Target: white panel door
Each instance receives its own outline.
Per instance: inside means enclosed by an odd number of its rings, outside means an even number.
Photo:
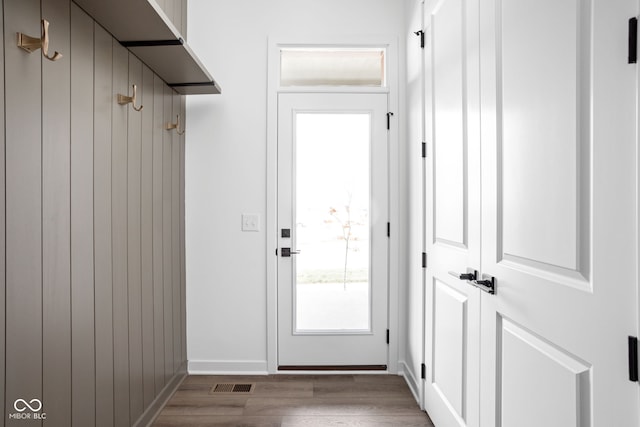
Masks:
[[[425,8],[425,87],[426,94],[425,123],[427,150],[425,182],[426,194],[426,210],[425,239],[428,258],[426,273],[425,305],[426,309],[425,362],[427,367],[425,382],[425,408],[437,426],[477,426],[479,421],[479,321],[480,291],[462,274],[471,274],[480,269],[480,157],[478,46],[478,0],[443,0],[427,2]]]
[[[496,278],[496,295],[481,294],[481,425],[509,427],[639,426],[638,385],[627,380],[627,335],[637,335],[636,252],[636,66],[627,64],[627,19],[638,14],[637,0],[488,0],[482,2],[480,25],[481,56],[482,194],[482,273]]]
[[[369,369],[386,369],[387,364],[388,222],[387,94],[289,93],[278,95],[278,362],[280,370],[305,369],[346,369],[365,366]]]

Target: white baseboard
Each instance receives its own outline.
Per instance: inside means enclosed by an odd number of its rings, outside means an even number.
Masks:
[[[188,363],[188,373],[191,375],[268,375],[267,360],[260,361],[244,360],[235,361],[226,360],[190,360]]]
[[[420,387],[420,381],[416,377],[405,361],[399,361],[399,370],[398,374],[404,377],[406,382],[414,397],[416,401],[420,406],[422,410],[422,407]]]

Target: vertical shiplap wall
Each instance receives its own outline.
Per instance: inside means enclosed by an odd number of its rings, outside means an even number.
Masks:
[[[4,130],[0,135],[0,267],[5,273],[0,277],[0,368],[0,426],[120,426],[145,425],[186,372],[186,342],[184,312],[184,138],[164,128],[179,113],[184,124],[184,100],[70,0],[0,0],[0,55],[5,60],[0,66],[0,117]],[[54,62],[43,59],[39,51],[29,54],[16,47],[15,32],[39,35],[42,17],[50,21],[50,52],[59,51],[64,57]],[[10,418],[16,399],[40,399],[47,420]],[[117,94],[131,94],[134,83],[137,87],[137,105],[145,106],[141,112],[117,103]]]
[[[129,402],[130,398],[129,367],[129,326],[127,258],[127,127],[128,111],[130,107],[124,108],[116,102],[112,102],[112,159],[111,182],[112,202],[111,206],[112,214],[112,248],[113,308],[114,366],[115,427],[130,425],[130,411]],[[116,100],[118,94],[131,94],[128,84],[128,51],[114,40],[113,45],[113,75],[112,100]]]
[[[111,36],[101,27],[94,23],[94,127],[93,131],[94,139],[94,257],[95,297],[96,401],[101,403],[96,405],[96,427],[114,426],[114,364],[113,319],[113,302],[112,298],[113,286],[111,187],[112,152],[111,141],[112,105],[114,101],[112,86],[112,62],[113,44]]]
[[[141,135],[141,240],[141,266],[142,330],[143,380],[143,407],[148,407],[155,397],[154,318],[153,258],[153,145],[154,123],[154,76],[152,71],[147,67],[143,65],[142,74],[142,105],[146,105],[142,112]]]
[[[161,8],[170,21],[172,22],[178,31],[186,40],[187,28],[187,0],[156,0],[156,2]]]
[[[0,271],[5,272],[5,185],[5,132],[0,132]],[[5,274],[0,274],[0,367],[5,366]],[[5,370],[0,368],[0,419],[5,419],[5,393],[4,389],[5,379]],[[4,10],[3,3],[0,1],[0,33],[4,40]],[[0,67],[0,98],[4,100],[4,67]],[[0,126],[5,130],[5,119],[4,102],[0,102]],[[4,43],[0,43],[0,57],[4,58]]]
[[[172,170],[172,159],[173,133],[163,132],[162,180],[163,197],[162,207],[163,229],[162,235],[163,247],[163,288],[164,308],[163,312],[164,326],[165,381],[168,381],[174,371],[173,332],[173,305],[172,300],[173,296],[172,287],[173,271],[174,267],[172,263],[172,231],[171,227],[172,221],[172,206],[171,202],[172,192],[171,178]],[[173,91],[164,85],[163,90],[163,122],[169,122],[173,119],[172,114],[172,103]]]
[[[42,326],[43,388],[42,401],[47,403],[48,425],[61,425],[71,418],[72,343],[71,282],[71,194],[70,181],[71,173],[70,152],[71,119],[70,114],[71,97],[70,78],[71,66],[70,55],[62,61],[41,60],[42,74],[42,272]],[[56,25],[49,29],[57,35],[50,40],[50,54],[56,51],[70,53],[70,3],[64,0],[42,0],[42,15]]]
[[[96,403],[95,305],[94,256],[94,133],[94,22],[76,6],[72,3],[71,12],[71,173],[71,292],[72,345],[71,349],[72,371],[72,425],[92,425],[95,419]]]
[[[129,351],[130,417],[133,421],[139,417],[143,411],[142,314],[141,277],[141,141],[142,111],[137,111],[127,106],[128,115],[127,168],[127,235],[128,299]],[[135,56],[129,54],[129,88],[135,85],[142,90],[142,64]],[[138,96],[139,102],[143,96]]]
[[[164,237],[163,203],[164,199],[163,182],[163,160],[165,143],[164,138],[165,132],[162,126],[164,119],[164,84],[158,77],[154,76],[153,122],[154,121],[152,138],[153,162],[152,168],[153,204],[152,208],[153,236],[153,297],[154,319],[154,372],[155,394],[159,393],[167,379],[165,373],[165,321],[164,284]]]
[[[5,386],[6,412],[14,411],[14,402],[18,399],[42,398],[43,367],[43,344],[42,215],[42,85],[30,83],[43,81],[40,55],[27,54],[15,46],[15,33],[40,34],[40,0],[4,0],[4,29],[5,105],[11,106],[5,112],[5,141],[6,265],[6,293]],[[5,419],[7,426],[41,426],[41,421]]]

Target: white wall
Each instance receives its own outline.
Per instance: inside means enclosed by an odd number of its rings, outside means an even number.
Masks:
[[[405,207],[405,216],[406,238],[404,245],[407,255],[403,258],[405,262],[401,269],[405,275],[403,282],[405,283],[405,347],[401,364],[408,382],[417,397],[421,394],[421,365],[424,360],[423,347],[424,349],[423,312],[424,290],[421,254],[424,248],[423,239],[423,161],[421,155],[421,144],[423,140],[423,91],[422,70],[423,52],[420,46],[420,38],[413,33],[422,28],[422,13],[421,0],[406,0],[406,40],[407,50],[406,54],[407,88],[407,133],[405,152],[401,154],[406,162],[402,179],[404,179],[401,205]]]
[[[390,0],[189,0],[189,43],[223,88],[222,96],[189,96],[187,105],[186,178],[186,228],[188,357],[191,371],[224,371],[231,372],[266,371],[267,354],[266,301],[266,258],[273,256],[273,248],[267,248],[264,226],[259,233],[241,232],[241,213],[259,213],[264,221],[266,205],[267,54],[269,37],[299,35],[303,37],[337,36],[392,35],[404,40],[404,1]],[[404,57],[400,55],[400,86],[404,86]],[[405,103],[401,92],[400,105]]]

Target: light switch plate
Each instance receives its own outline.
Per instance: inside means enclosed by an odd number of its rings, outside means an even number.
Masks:
[[[260,218],[259,214],[242,214],[242,231],[260,231]]]

